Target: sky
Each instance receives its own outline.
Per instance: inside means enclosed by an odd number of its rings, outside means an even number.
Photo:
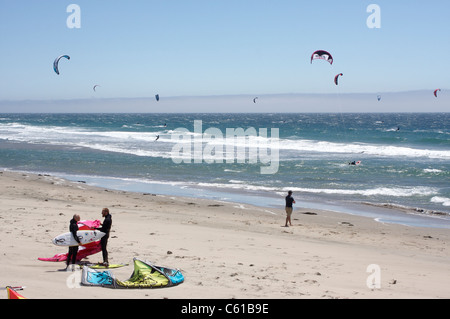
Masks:
[[[133,104],[133,110],[156,110],[186,111],[187,104],[180,103],[180,97],[189,97],[188,110],[195,110],[196,96],[203,101],[212,96],[226,104],[236,96],[252,97],[314,95],[316,100],[324,97],[321,110],[330,109],[330,95],[338,100],[342,109],[350,111],[361,106],[361,99],[350,108],[351,94],[372,96],[387,92],[398,92],[406,97],[410,91],[423,92],[419,99],[386,102],[384,109],[391,110],[393,106],[411,111],[448,111],[450,104],[450,59],[449,22],[450,0],[383,0],[311,1],[289,0],[113,0],[41,0],[0,0],[0,112],[20,109],[18,101],[28,101],[22,110],[29,110],[31,101],[37,101],[33,110],[43,112],[56,109],[41,101],[71,101],[82,110],[107,110],[108,102],[121,100],[123,105],[115,103],[114,111],[126,111],[129,103],[147,99],[147,103]],[[308,99],[285,104],[273,100],[264,107],[303,111],[296,103],[307,103]],[[322,60],[310,60],[315,50],[326,50],[332,54],[334,61],[332,65]],[[64,53],[72,59],[59,61],[60,76],[53,71],[53,60]],[[243,111],[244,103],[236,103],[221,111]],[[334,75],[343,73],[338,86],[333,83]],[[441,89],[438,101],[432,94],[437,87]],[[77,5],[80,11],[67,11],[71,4]],[[367,12],[370,4],[376,4],[378,10]],[[154,100],[155,93],[162,97],[159,105]],[[248,111],[257,111],[256,106],[248,104]],[[67,20],[79,23],[78,27],[71,27]],[[99,85],[94,93],[93,85]]]

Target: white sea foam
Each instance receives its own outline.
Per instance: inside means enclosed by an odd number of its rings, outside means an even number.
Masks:
[[[262,186],[240,183],[225,184],[221,183],[198,183],[197,185],[201,187],[240,189],[251,191],[259,191],[276,193],[280,195],[284,194],[289,190],[300,193],[323,194],[350,195],[357,195],[370,197],[371,196],[409,197],[412,196],[429,196],[436,195],[439,190],[435,188],[419,186],[417,187],[380,187],[369,189],[326,189],[312,188],[290,187],[281,189],[276,187]]]
[[[165,158],[167,154],[149,151],[155,146],[150,143],[155,141],[157,135],[169,135],[173,133],[179,134],[180,132],[173,131],[141,132],[119,131],[107,131],[67,126],[67,127],[27,125],[18,123],[0,124],[0,138],[15,141],[34,143],[90,147],[96,149],[145,156],[161,156]],[[279,152],[285,151],[289,152],[290,156],[301,156],[304,152],[322,154],[361,154],[377,156],[396,157],[400,156],[413,158],[450,159],[450,150],[435,150],[383,144],[351,143],[341,143],[324,141],[300,139],[280,139],[278,143],[271,143],[275,140],[270,137],[256,136],[238,137],[227,139],[225,134],[223,139],[212,140],[208,138],[206,141],[212,145],[219,143],[223,145],[233,145],[237,147],[249,147],[260,144],[266,145],[273,149],[278,148]],[[170,138],[162,138],[158,140],[159,144],[175,144]],[[202,134],[191,132],[184,132],[193,139],[201,138]],[[192,143],[189,139],[177,141],[176,143]]]
[[[377,196],[405,197],[416,196],[430,196],[435,194],[439,191],[437,189],[430,187],[420,187],[380,187],[369,189],[330,189],[298,188],[292,187],[289,189],[298,192],[317,193],[347,195]]]
[[[401,188],[397,187],[382,187],[362,190],[356,189],[328,189],[306,188],[295,187],[283,188],[246,184],[240,181],[234,181],[229,184],[227,183],[204,183],[186,182],[163,181],[140,178],[111,178],[109,179],[121,180],[126,182],[139,183],[157,184],[184,187],[190,187],[213,188],[226,189],[243,190],[257,192],[268,192],[282,196],[286,194],[288,190],[292,190],[295,193],[325,194],[348,195],[357,195],[370,197],[375,196],[405,197],[414,196],[431,196],[438,193],[437,189],[430,187],[405,187]],[[435,196],[430,201],[437,203],[443,203],[444,206],[450,206],[450,199],[448,198]]]
[[[236,173],[240,173],[243,171],[239,170],[225,169],[224,168],[224,172],[231,172]]]
[[[284,140],[280,142],[280,149],[291,150],[295,150],[301,152],[333,153],[352,154],[362,154],[379,156],[396,157],[401,156],[417,158],[418,157],[424,157],[440,159],[450,159],[450,151],[442,150],[434,150],[413,148],[400,146],[384,145],[379,145],[363,143],[350,143],[348,144],[323,141],[307,140]]]
[[[444,206],[450,206],[450,198],[443,197],[437,196],[433,196],[430,201],[433,203],[440,203]]]
[[[438,174],[443,172],[442,170],[438,169],[424,169],[423,171],[426,173],[431,173]]]

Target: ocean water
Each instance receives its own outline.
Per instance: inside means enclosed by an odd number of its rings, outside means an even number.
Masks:
[[[309,208],[324,208],[370,216],[382,221],[434,227],[450,228],[450,113],[424,113],[378,114],[374,113],[240,114],[0,114],[0,169],[49,174],[104,187],[159,194],[208,198],[252,204],[270,208],[285,206],[283,198],[288,190],[292,190],[298,206]],[[348,165],[357,161],[360,165]]]

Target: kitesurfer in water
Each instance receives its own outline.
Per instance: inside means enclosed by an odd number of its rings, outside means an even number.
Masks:
[[[108,240],[112,224],[112,220],[111,215],[108,208],[103,208],[102,213],[101,213],[104,218],[104,220],[102,224],[102,227],[96,229],[98,230],[105,233],[105,236],[101,238],[100,242],[101,244],[103,260],[103,265],[105,266],[109,266],[107,247]]]
[[[295,204],[296,203],[293,197],[292,196],[293,191],[288,191],[288,195],[285,198],[286,204],[285,208],[286,214],[286,218],[285,227],[288,227],[288,222],[290,226],[292,226],[291,219],[291,217],[293,209],[293,204]]]
[[[70,223],[69,230],[72,234],[75,240],[80,244],[81,244],[79,239],[77,235],[77,231],[79,230],[77,223],[79,220],[80,222],[80,216],[76,214],[75,214],[71,220],[70,219]],[[76,263],[77,256],[78,250],[78,246],[70,246],[66,262],[66,270],[67,270],[70,264],[75,265]],[[72,267],[72,271],[74,270]]]

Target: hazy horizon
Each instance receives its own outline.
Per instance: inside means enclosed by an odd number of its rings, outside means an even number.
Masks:
[[[195,96],[175,96],[169,97],[161,96],[158,102],[154,97],[94,98],[39,100],[6,100],[0,101],[0,113],[307,113],[326,112],[343,113],[348,112],[369,113],[402,112],[449,112],[450,97],[441,93],[437,99],[430,90],[418,90],[416,91],[366,93],[320,94],[316,93],[306,94],[290,93],[284,94],[271,94],[251,95],[247,94],[225,95]],[[379,102],[377,96],[382,96]]]

